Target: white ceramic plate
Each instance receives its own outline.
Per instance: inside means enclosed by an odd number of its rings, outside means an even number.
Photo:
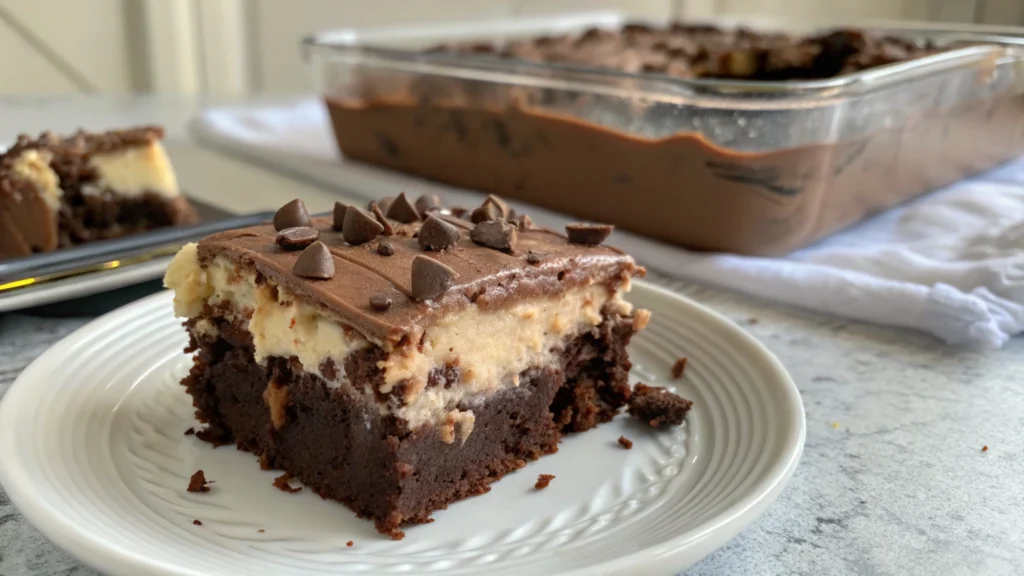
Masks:
[[[19,288],[8,293],[0,293],[0,313],[30,308],[97,294],[162,278],[171,259],[171,255],[130,265],[57,280],[34,286]]]
[[[190,400],[178,383],[189,367],[184,330],[172,316],[170,292],[159,293],[97,319],[52,347],[23,372],[0,404],[0,481],[17,507],[47,537],[91,566],[111,574],[525,574],[674,574],[698,561],[744,529],[774,501],[797,464],[805,437],[804,413],[798,391],[782,366],[763,346],[727,320],[690,300],[638,281],[629,299],[654,313],[653,322],[632,342],[633,379],[671,387],[696,403],[684,427],[654,431],[626,417],[565,440],[559,450],[502,479],[485,495],[462,501],[434,514],[435,523],[409,528],[403,541],[388,541],[344,507],[309,493],[287,494],[271,487],[275,472],[261,471],[254,456],[226,447],[216,449],[182,433],[194,424]],[[199,468],[216,483],[208,494],[187,493],[188,477]],[[691,360],[682,381],[670,381],[669,368],[681,354]],[[532,489],[539,473],[555,474],[555,480],[543,492]],[[630,451],[615,442],[623,434],[634,441]]]

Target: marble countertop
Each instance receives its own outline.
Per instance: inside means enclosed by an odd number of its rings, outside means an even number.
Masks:
[[[768,346],[788,368],[801,392],[807,412],[807,440],[802,462],[776,504],[749,529],[686,573],[695,575],[844,574],[1020,574],[1024,565],[1024,340],[1016,338],[1001,350],[981,353],[952,349],[927,336],[820,316],[720,291],[655,278],[735,320]],[[201,102],[159,97],[76,97],[44,99],[0,99],[0,143],[23,131],[37,132],[45,128],[66,131],[80,126],[99,128],[146,122],[168,125],[170,150],[185,187],[226,206],[234,202],[223,190],[247,190],[246,203],[253,209],[275,208],[281,200],[300,195],[313,211],[328,208],[336,196],[186,143],[182,127]],[[96,574],[52,545],[23,520],[0,490],[0,576]],[[89,318],[49,314],[0,314],[0,391],[2,395],[23,367],[55,341],[85,323]]]

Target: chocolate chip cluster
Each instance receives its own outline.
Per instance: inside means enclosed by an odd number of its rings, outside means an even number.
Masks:
[[[414,235],[420,251],[440,253],[455,248],[463,239],[463,229],[470,228],[468,236],[472,244],[514,255],[520,234],[535,227],[527,215],[519,215],[497,196],[489,195],[480,206],[472,210],[458,209],[446,210],[436,195],[424,195],[411,202],[404,192],[396,197],[370,202],[366,209],[336,201],[332,214],[331,229],[340,233],[346,245],[354,247],[366,244],[380,237],[390,237],[396,234]],[[336,274],[334,256],[326,244],[320,240],[321,232],[313,227],[312,220],[303,202],[297,199],[282,206],[273,217],[273,226],[277,231],[276,244],[284,251],[301,251],[293,266],[293,273],[304,278],[316,280],[330,280]],[[411,261],[411,297],[420,301],[434,300],[450,289],[459,273],[439,260],[426,254],[417,254]],[[572,224],[565,227],[569,243],[596,245],[603,243],[613,230],[613,226],[597,224]],[[388,294],[376,294],[370,297],[370,308],[380,312],[388,311],[394,303]],[[381,239],[374,250],[382,257],[392,257],[397,251],[392,241]],[[531,265],[539,265],[545,255],[531,250],[525,254],[525,261]],[[411,234],[408,225],[418,225]],[[468,213],[469,221],[463,219]]]

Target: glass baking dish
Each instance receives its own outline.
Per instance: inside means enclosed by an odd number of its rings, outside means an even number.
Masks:
[[[1024,42],[1011,37],[914,31],[949,50],[925,57],[825,80],[772,82],[710,79],[683,80],[652,74],[634,74],[579,66],[517,62],[485,56],[421,52],[440,42],[499,41],[585,31],[592,27],[617,29],[627,21],[618,13],[597,13],[555,17],[322,33],[304,39],[304,53],[326,103],[340,151],[351,158],[462,187],[523,200],[587,220],[609,222],[633,232],[696,249],[771,256],[797,249],[891,206],[989,168],[1024,153]]]

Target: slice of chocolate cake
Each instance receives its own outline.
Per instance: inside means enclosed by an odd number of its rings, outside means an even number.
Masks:
[[[94,134],[81,131],[69,137],[61,137],[46,132],[36,139],[22,135],[0,158],[0,259],[51,251],[90,241],[120,237],[165,226],[192,224],[196,221],[195,211],[180,192],[170,161],[161,143],[163,132],[159,127],[142,127],[133,129]]]
[[[399,539],[403,524],[430,522],[430,513],[462,498],[488,491],[490,483],[542,455],[555,452],[563,432],[585,430],[611,419],[629,398],[627,343],[651,316],[621,299],[633,276],[644,274],[631,257],[601,244],[611,227],[574,226],[567,236],[529,226],[526,219],[512,217],[503,201],[490,196],[472,223],[426,202],[412,203],[400,195],[384,212],[337,204],[332,218],[310,218],[299,201],[280,209],[273,224],[217,234],[184,248],[172,262],[164,282],[175,291],[175,309],[190,333],[195,365],[183,382],[206,429],[199,436],[212,442],[228,442],[259,455],[263,467],[282,469],[320,495],[343,502],[361,516],[373,519],[380,532]]]

